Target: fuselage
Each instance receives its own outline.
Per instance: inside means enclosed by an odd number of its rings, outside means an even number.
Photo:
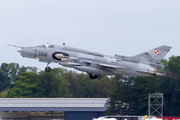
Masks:
[[[113,56],[105,55],[100,53],[76,48],[63,45],[51,44],[46,44],[35,47],[24,47],[19,51],[23,57],[31,58],[36,59],[41,62],[45,62],[49,63],[53,62],[58,63],[66,67],[70,67],[78,70],[86,72],[93,75],[100,75],[98,74],[111,75],[122,74],[132,76],[146,76],[153,75],[156,71],[156,69],[151,67],[148,63],[136,62],[134,62],[122,60],[122,58],[117,56]]]

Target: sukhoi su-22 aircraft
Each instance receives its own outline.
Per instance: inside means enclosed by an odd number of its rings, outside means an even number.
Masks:
[[[160,74],[157,69],[163,67],[163,64],[159,62],[164,58],[164,57],[170,50],[173,47],[166,46],[164,45],[153,49],[134,56],[125,56],[116,54],[113,56],[106,55],[99,53],[72,47],[64,45],[62,45],[46,43],[46,44],[39,45],[35,47],[21,47],[20,46],[21,50],[17,51],[24,57],[35,59],[36,59],[40,62],[45,62],[47,63],[47,67],[45,69],[46,73],[51,71],[51,69],[48,65],[52,62],[58,63],[63,66],[73,68],[88,73],[90,78],[93,79],[97,78],[100,74],[107,75],[113,75],[120,74],[134,77],[137,76],[163,76],[161,72]],[[13,46],[16,47],[20,47],[18,46]],[[12,46],[14,45],[9,45]]]

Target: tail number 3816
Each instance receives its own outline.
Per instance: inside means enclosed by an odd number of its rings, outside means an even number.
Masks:
[[[38,51],[38,56],[48,57],[47,56],[47,52],[42,51]]]

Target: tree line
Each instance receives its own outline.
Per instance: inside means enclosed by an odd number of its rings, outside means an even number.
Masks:
[[[148,114],[148,93],[163,93],[165,106],[164,107],[164,116],[179,116],[180,106],[180,80],[163,77],[128,77],[120,75],[113,76],[111,77],[107,76],[103,76],[99,79],[90,79],[88,75],[83,73],[79,73],[62,68],[54,68],[51,72],[47,73],[44,71],[40,71],[35,67],[27,67],[21,66],[17,63],[2,63],[0,69],[0,97],[3,98],[106,98],[110,98],[108,110],[106,112],[107,115],[119,114],[124,115],[143,115]],[[177,74],[180,74],[180,56],[172,56],[167,60],[162,60],[165,66],[163,70]]]

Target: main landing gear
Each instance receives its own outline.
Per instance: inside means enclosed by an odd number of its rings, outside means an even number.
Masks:
[[[46,72],[50,72],[51,70],[51,69],[48,65],[51,63],[48,63],[46,68],[45,69]]]
[[[89,77],[92,79],[95,79],[99,76],[97,75],[93,75],[89,73]]]

